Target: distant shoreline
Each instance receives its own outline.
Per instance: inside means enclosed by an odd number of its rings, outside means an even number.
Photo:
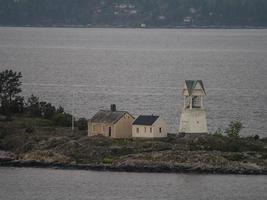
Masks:
[[[118,29],[267,29],[267,26],[166,26],[162,27],[152,26],[148,26],[144,28],[143,27],[127,26],[108,26],[110,25],[102,26],[96,26],[76,25],[0,25],[0,27],[5,28],[5,27],[18,28],[86,28],[84,29],[89,28],[87,29],[94,28],[99,28],[103,29],[107,28],[107,29],[111,28]]]

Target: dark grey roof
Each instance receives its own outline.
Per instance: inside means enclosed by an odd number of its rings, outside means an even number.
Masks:
[[[150,126],[148,125],[153,125],[155,121],[159,118],[159,116],[149,115],[140,115],[133,123],[133,125],[146,125]]]
[[[109,110],[102,110],[98,111],[91,119],[90,122],[97,123],[115,123],[119,120],[127,113],[129,112],[123,111],[115,111],[113,112]]]

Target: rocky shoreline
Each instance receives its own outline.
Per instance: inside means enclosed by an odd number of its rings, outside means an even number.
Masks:
[[[183,173],[206,174],[232,174],[255,175],[267,175],[267,170],[259,168],[251,167],[238,166],[218,167],[206,165],[203,163],[182,163],[178,164],[169,162],[170,163],[156,162],[149,162],[138,160],[134,160],[130,157],[126,158],[126,161],[122,159],[120,162],[109,164],[80,164],[64,163],[44,161],[32,160],[15,160],[16,155],[11,152],[4,151],[0,151],[0,167],[15,167],[38,168],[47,168],[67,170],[84,170],[103,171],[126,172],[136,172],[159,173]]]
[[[115,139],[98,136],[94,137],[88,137],[86,131],[78,131],[72,132],[70,129],[62,127],[36,127],[30,131],[26,125],[21,125],[21,118],[16,121],[0,123],[0,167],[17,167],[67,169],[107,171],[128,172],[149,172],[172,173],[219,174],[236,174],[267,175],[267,138],[258,139],[253,137],[231,138],[226,136],[209,134],[202,137],[185,137],[169,136],[163,139]]]
[[[181,173],[204,174],[224,174],[255,175],[267,175],[267,170],[256,169],[236,168],[223,168],[209,167],[211,168],[202,167],[199,165],[183,165],[185,164],[177,165],[161,165],[161,164],[153,166],[147,166],[145,165],[141,166],[123,165],[125,166],[108,165],[100,164],[102,165],[92,164],[76,164],[54,163],[38,161],[32,161],[14,160],[12,161],[0,161],[0,167],[12,167],[35,168],[46,168],[66,170],[83,170],[102,171],[125,172],[135,172],[158,173]]]
[[[7,162],[14,161],[15,157],[15,154],[11,153],[13,152],[1,151],[0,149],[0,163],[5,162]]]

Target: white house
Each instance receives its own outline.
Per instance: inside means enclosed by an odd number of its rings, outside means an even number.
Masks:
[[[182,133],[197,134],[208,133],[207,127],[206,116],[206,112],[203,105],[203,98],[206,94],[204,86],[202,81],[200,80],[186,80],[183,87],[182,94],[184,97],[184,107],[181,116],[180,121],[179,132]]]
[[[185,17],[183,21],[184,21],[184,24],[191,24],[193,22],[193,18],[191,17]]]
[[[152,115],[141,115],[137,118],[136,118],[132,125],[132,137],[135,138],[160,138],[167,137],[167,125],[163,119],[161,117]]]

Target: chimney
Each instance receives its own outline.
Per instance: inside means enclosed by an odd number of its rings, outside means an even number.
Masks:
[[[112,112],[115,112],[116,110],[116,105],[115,104],[111,104],[110,108]]]

